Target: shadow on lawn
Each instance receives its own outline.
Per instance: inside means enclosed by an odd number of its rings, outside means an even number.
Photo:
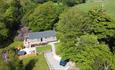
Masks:
[[[33,60],[30,60],[28,64],[25,66],[25,70],[32,70],[34,68],[35,64],[37,61],[36,59],[31,59]]]

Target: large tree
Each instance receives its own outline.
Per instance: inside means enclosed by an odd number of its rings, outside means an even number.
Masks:
[[[100,42],[104,42],[109,45],[110,48],[113,53],[115,52],[115,21],[108,16],[107,15],[106,11],[101,9],[94,9],[89,11],[89,15],[91,18],[93,24],[92,27],[91,33],[92,33],[98,36],[98,39]]]
[[[86,13],[79,11],[75,6],[74,8],[67,10],[61,14],[60,19],[58,24],[57,22],[57,26],[58,36],[59,40],[61,41],[59,46],[60,50],[59,50],[61,55],[63,59],[68,59],[72,60],[78,64],[77,66],[79,66],[81,70],[93,70],[93,67],[97,67],[95,66],[95,62],[99,59],[101,60],[98,62],[103,62],[102,65],[104,64],[106,66],[101,67],[102,69],[108,67],[111,69],[112,64],[113,66],[112,59],[112,55],[107,45],[103,44],[102,45],[102,41],[100,41],[100,37],[101,39],[109,35],[114,37],[114,33],[111,32],[114,32],[114,25],[111,30],[108,29],[108,27],[113,25],[113,21],[109,20],[108,17],[106,17],[102,16],[101,10],[100,13],[97,13],[92,15],[93,12],[89,14],[90,13]],[[102,30],[102,32],[99,32],[99,30]],[[108,33],[106,33],[110,31],[110,34]],[[98,31],[96,34],[95,31]],[[103,24],[105,23],[106,25]],[[105,42],[104,40],[103,42]],[[106,63],[107,61],[107,65]],[[103,21],[105,22],[102,22]],[[103,30],[104,29],[106,30]]]
[[[21,8],[20,10],[21,6],[19,0],[11,0],[3,1],[5,0],[0,0],[0,22],[1,26],[0,24],[1,31],[0,29],[1,32],[0,37],[0,43],[3,43],[1,44],[0,45],[0,46],[4,46],[4,42],[6,46],[8,44],[5,42],[9,42],[13,40],[11,39],[13,39],[15,34],[16,34],[16,30],[18,29],[20,23],[21,13],[20,14]],[[3,36],[4,35],[6,36]]]
[[[58,39],[64,40],[69,39],[73,39],[74,40],[81,35],[88,33],[90,30],[91,32],[91,26],[92,24],[89,16],[85,13],[80,11],[81,10],[76,9],[76,7],[73,8],[69,10],[65,10],[63,13],[63,14],[60,15],[60,19],[58,23],[57,24],[57,28],[59,36],[57,37],[61,37]]]
[[[35,8],[33,12],[28,13],[28,16],[26,16],[22,19],[24,19],[24,21],[29,28],[33,30],[31,31],[38,31],[49,30],[53,29],[54,25],[58,20],[58,17],[62,10],[63,10],[61,5],[56,4],[52,2],[47,2]]]
[[[7,28],[6,19],[9,18],[11,20],[13,19],[8,17],[12,17],[11,16],[12,10],[11,11],[10,6],[12,2],[12,0],[11,0],[7,2],[3,0],[1,0],[0,3],[0,47],[3,46],[3,42],[8,38],[10,32],[8,31],[10,31],[8,27]]]

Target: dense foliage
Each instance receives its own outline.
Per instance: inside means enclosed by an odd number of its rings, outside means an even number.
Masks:
[[[114,64],[112,62],[112,53],[110,51],[111,47],[114,47],[114,44],[112,44],[110,48],[108,48],[108,46],[110,42],[113,43],[112,41],[114,39],[115,33],[114,31],[115,25],[113,20],[107,17],[106,12],[102,12],[104,11],[100,9],[94,9],[90,11],[88,12],[90,13],[86,13],[79,11],[75,6],[74,8],[67,10],[65,11],[67,12],[62,13],[60,17],[59,23],[57,23],[58,36],[61,42],[58,46],[61,49],[58,49],[64,60],[65,59],[69,59],[74,61],[75,63],[76,61],[77,66],[79,66],[81,70],[94,70],[100,69],[105,70],[107,68],[108,68],[107,70],[108,70],[112,69]],[[99,65],[101,65],[103,66],[96,66],[97,65],[96,63],[98,62],[103,62]],[[111,41],[111,36],[112,38],[112,40]],[[103,65],[105,65],[104,68]],[[96,68],[97,68],[98,69],[94,69]],[[106,40],[107,38],[107,42]],[[101,67],[99,68],[97,67]],[[104,44],[105,43],[107,44]]]
[[[14,49],[15,48],[7,48],[3,49],[0,49],[0,70],[23,70],[23,65],[21,60],[17,60],[18,58]],[[6,54],[6,58],[4,58],[4,54]]]
[[[53,29],[54,25],[58,20],[58,17],[61,12],[63,9],[62,5],[59,5],[52,2],[48,2],[46,3],[45,3],[41,5],[36,7],[33,12],[31,12],[26,15],[25,15],[24,19],[23,19],[27,26],[33,31],[38,31],[49,30]]]
[[[10,41],[13,41],[17,33],[17,30],[20,29],[20,26],[25,26],[29,28],[30,30],[35,31],[40,31],[51,30],[55,28],[56,28],[57,33],[57,37],[60,41],[57,46],[57,50],[62,59],[70,59],[70,60],[75,62],[78,67],[82,70],[115,70],[115,21],[114,19],[109,17],[108,14],[109,14],[107,10],[106,12],[106,7],[105,9],[99,8],[95,8],[91,9],[87,12],[85,12],[83,10],[87,11],[86,10],[86,9],[78,9],[78,6],[81,6],[80,8],[82,8],[82,4],[86,4],[86,1],[90,3],[94,0],[5,0],[0,0],[0,48],[2,47],[6,47],[1,49],[0,50],[0,70],[24,70],[22,61],[18,60],[16,53],[14,49],[15,46],[11,45],[7,47],[7,45],[8,43],[9,45]],[[7,58],[8,60],[3,59],[3,54],[7,54]]]
[[[0,47],[5,39],[6,40],[9,35],[9,28],[8,30],[6,22],[9,20],[13,21],[12,20],[12,15],[11,15],[13,11],[12,10],[11,2],[13,1],[9,1],[9,3],[5,2],[7,1],[1,0],[0,3]]]
[[[21,9],[20,3],[16,0],[10,0],[8,1],[0,0],[0,46],[3,47],[5,42],[8,42],[13,39],[14,35],[15,35],[16,31],[17,30],[20,23],[21,14],[20,11],[20,7]]]
[[[106,13],[107,12],[103,12],[105,11],[101,9],[96,9],[89,11],[90,18],[91,17],[93,20],[93,28],[91,32],[97,36],[98,36],[98,40],[101,42],[104,42],[108,44],[112,52],[114,53],[115,49],[114,50],[115,44],[115,21],[108,17]]]

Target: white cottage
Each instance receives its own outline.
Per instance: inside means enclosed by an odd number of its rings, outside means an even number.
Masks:
[[[32,47],[36,45],[47,43],[51,42],[56,41],[56,34],[55,30],[48,30],[50,31],[37,32],[32,32],[27,34],[29,35],[25,36],[24,42],[24,46],[27,48]]]

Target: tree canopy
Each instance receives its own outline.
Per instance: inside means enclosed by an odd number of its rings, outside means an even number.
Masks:
[[[109,17],[108,13],[104,7],[102,10],[102,7],[97,8],[97,7],[90,9],[87,13],[82,11],[87,9],[83,8],[83,10],[78,9],[78,5],[81,6],[87,3],[85,2],[90,0],[10,0],[4,1],[6,0],[0,0],[0,56],[0,70],[23,70],[23,66],[22,62],[18,59],[14,48],[10,48],[13,46],[6,46],[11,41],[15,40],[16,34],[17,36],[18,29],[21,29],[21,25],[23,27],[27,27],[29,31],[37,32],[40,31],[51,30],[55,29],[57,33],[57,37],[60,41],[57,45],[57,49],[63,60],[64,59],[70,59],[70,60],[75,62],[78,67],[82,70],[115,70],[115,21],[114,19]],[[2,54],[7,54],[8,56],[9,61],[8,63],[4,61]],[[3,46],[6,45],[4,46],[6,47],[1,49],[1,47],[5,47]]]
[[[101,69],[105,69],[107,67],[110,69],[112,69],[112,64],[113,66],[112,59],[112,53],[110,51],[111,47],[110,49],[106,44],[108,43],[104,42],[106,41],[101,39],[106,38],[114,37],[114,21],[108,17],[107,16],[102,10],[96,9],[89,11],[89,13],[85,13],[81,11],[80,11],[75,7],[74,7],[62,13],[60,17],[59,22],[57,24],[58,37],[61,42],[57,47],[61,48],[60,49],[59,51],[62,53],[60,53],[64,60],[65,59],[69,59],[74,61],[75,63],[76,61],[77,66],[79,66],[81,70],[85,70],[85,69],[89,70],[93,70],[94,68],[92,67],[96,67],[95,62],[102,62],[102,65],[104,65],[105,63],[106,66],[101,66]],[[99,11],[98,12],[98,13],[95,12]],[[99,61],[97,60],[100,59]],[[103,43],[107,43],[105,44]]]
[[[40,31],[49,30],[53,29],[54,25],[58,20],[58,17],[62,10],[63,10],[63,5],[61,8],[61,5],[56,4],[52,2],[47,2],[41,5],[36,7],[33,12],[32,11],[30,15],[28,12],[28,16],[25,17],[24,20],[25,21],[27,26],[33,31]]]
[[[8,48],[10,47],[4,49],[0,49],[0,70],[23,70],[24,68],[23,69],[23,64],[21,60],[18,60],[18,58],[15,52],[14,48]],[[3,54],[6,54],[6,58],[2,57],[5,55]]]

